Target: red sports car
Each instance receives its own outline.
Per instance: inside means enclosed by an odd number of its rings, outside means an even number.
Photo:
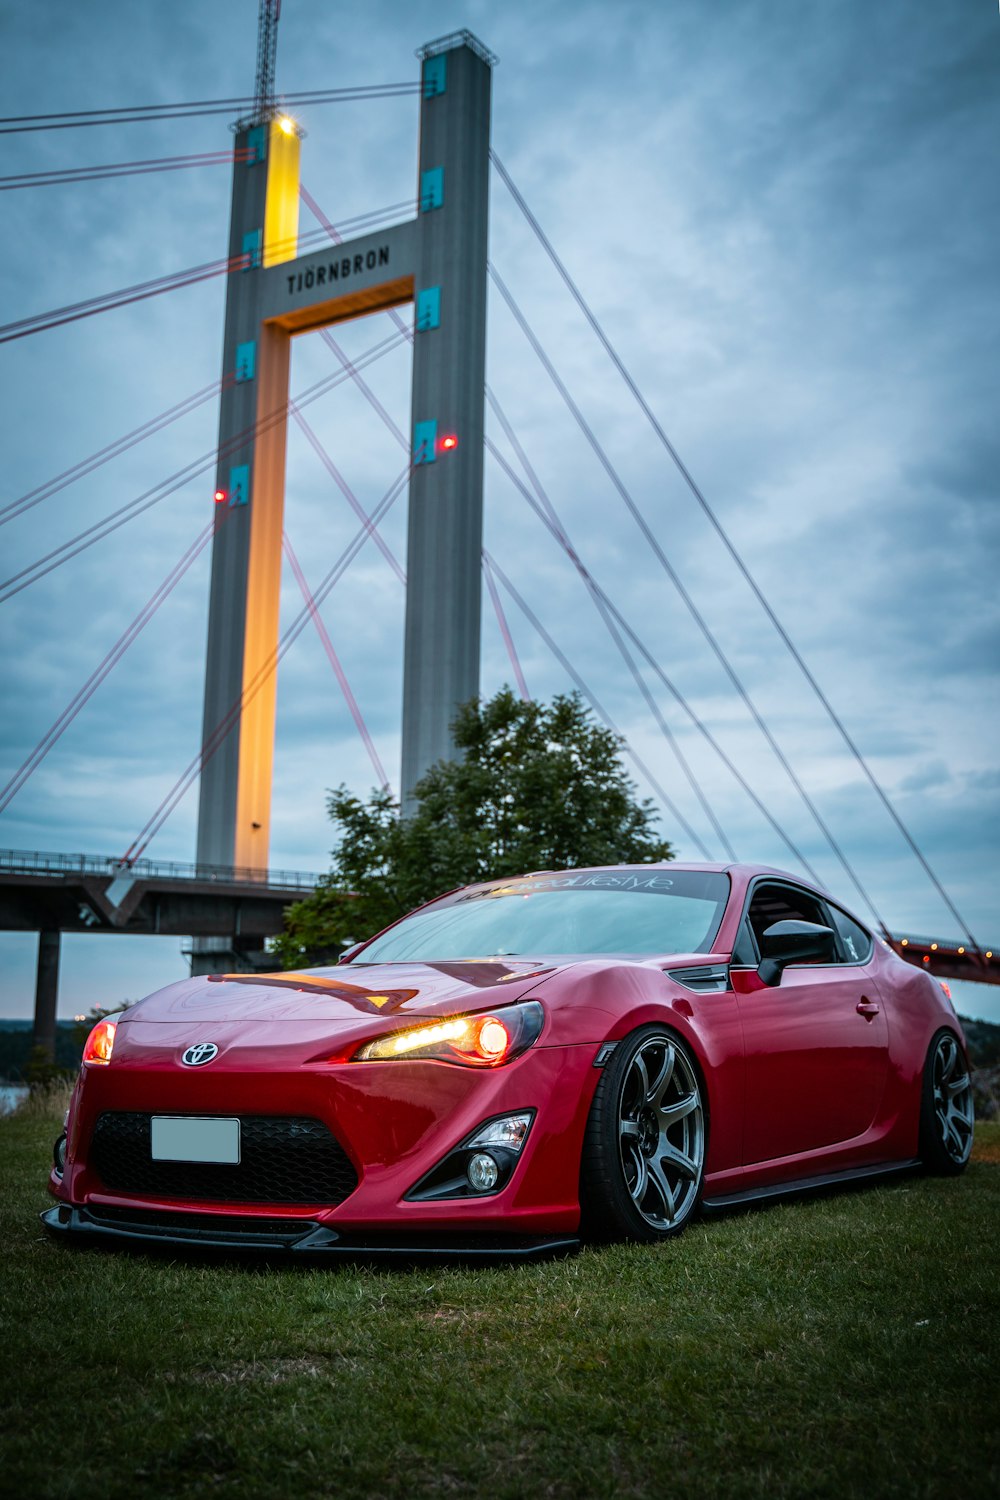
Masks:
[[[760,867],[667,864],[538,873],[469,886],[434,900],[347,954],[337,966],[296,973],[219,975],[176,983],[93,1028],[49,1183],[57,1204],[42,1217],[51,1230],[77,1237],[333,1254],[375,1252],[530,1255],[575,1246],[584,1235],[656,1241],[678,1233],[697,1211],[915,1166],[958,1174],[972,1149],[973,1107],[962,1029],[939,983],[903,961],[827,894],[781,872]]]

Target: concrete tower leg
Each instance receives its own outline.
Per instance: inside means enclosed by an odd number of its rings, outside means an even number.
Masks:
[[[270,781],[273,752],[276,676],[272,665],[277,644],[288,383],[288,338],[277,333],[262,337],[260,291],[262,268],[294,258],[297,240],[299,136],[274,119],[239,129],[236,136],[229,249],[231,272],[228,278],[220,410],[217,492],[224,508],[213,546],[202,742],[209,754],[201,770],[197,852],[198,865],[266,870],[269,860]],[[193,943],[192,972],[212,971],[232,945],[227,939],[201,939]]]
[[[213,543],[202,742],[215,749],[201,769],[197,861],[201,865],[231,866],[235,863],[236,805],[241,727],[239,716],[225,733],[227,717],[241,695],[251,513],[249,492],[257,398],[256,368],[251,378],[236,379],[238,352],[256,344],[259,323],[256,267],[249,262],[260,257],[260,243],[253,238],[262,234],[266,195],[266,167],[258,155],[263,127],[238,131],[235,142],[229,253],[231,266],[247,256],[247,269],[233,270],[228,276],[220,409],[217,491],[225,508]]]
[[[410,481],[401,771],[404,812],[414,809],[413,786],[432,764],[455,753],[449,728],[459,705],[479,694],[484,407],[486,328],[491,59],[472,37],[449,50],[424,49],[418,184],[419,230],[415,285],[416,320],[412,394],[414,465]],[[441,447],[445,437],[458,438],[453,450]]]

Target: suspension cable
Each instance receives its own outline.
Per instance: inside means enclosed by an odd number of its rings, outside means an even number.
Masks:
[[[408,451],[407,441],[402,431],[339,344],[326,328],[322,328],[319,335],[337,358],[356,386],[383,422],[387,429],[404,452]],[[401,331],[408,337],[412,337],[409,328],[399,320]]]
[[[70,111],[0,118],[0,134],[148,122],[224,114],[253,108],[256,97],[243,95],[224,99],[213,99],[174,104],[142,105],[80,111]],[[398,97],[417,94],[422,87],[419,81],[308,91],[296,91],[282,96],[281,105],[287,108]]]
[[[496,153],[491,148],[490,159],[508,190],[633,397],[788,651],[804,676],[899,832],[977,954],[981,951],[965,921],[932,868],[854,739],[801,654],[713,509],[639,389],[637,384],[608,338],[599,322]]]
[[[203,550],[209,540],[224,522],[228,512],[215,515],[177,562],[81,688],[46,732],[15,774],[0,791],[0,814],[2,814],[132,644]]]
[[[817,824],[848,877],[869,909],[874,912],[884,932],[888,932],[871,899],[830,829],[782,750],[717,639],[675,570],[598,439],[570,394],[496,269],[490,265],[490,276],[524,334],[590,445],[602,467],[641,531],[651,551],[658,561],[787,775]]]
[[[329,474],[350,504],[356,515],[364,523],[367,518],[359,500],[325,449],[316,433],[302,415],[295,402],[289,402],[290,412]],[[373,539],[401,583],[406,586],[406,574],[394,554],[380,534],[376,530],[373,534]]]
[[[283,547],[321,642],[332,667],[344,698],[370,758],[380,785],[384,790],[391,792],[390,783],[341,662],[320,614],[288,535],[284,530],[282,536]]]
[[[530,697],[513,641],[491,571],[491,559],[484,548],[483,555],[483,571],[505,645],[508,652],[522,698],[530,702]],[[366,383],[359,378],[357,384],[401,445],[406,448],[406,439]],[[300,185],[300,196],[318,221],[336,241],[339,237],[337,232],[307,189]],[[323,330],[326,341],[346,369],[350,369],[350,361],[331,336]],[[710,857],[704,845],[684,818],[678,814],[678,819],[700,849],[706,859]],[[674,805],[643,766],[643,772],[665,804],[674,812]],[[389,315],[395,314],[396,324],[412,338],[412,333],[406,329],[393,308]],[[622,642],[621,649],[628,660],[628,654]],[[614,634],[614,627],[609,620],[608,627]],[[723,833],[723,842],[729,847]]]
[[[593,577],[588,574],[588,584],[649,666],[771,827],[812,880],[821,887],[824,883],[784,829],[777,821],[676,685],[672,681],[649,649]],[[568,537],[560,534],[529,491],[488,439],[487,446],[512,482],[563,548],[578,570],[586,571]],[[700,849],[705,846],[697,839]],[[706,850],[704,858],[711,857]]]
[[[332,335],[325,327],[321,332],[321,337],[355,381],[356,385],[404,451],[408,451],[407,440],[399,427]],[[530,702],[530,697],[499,595],[484,552],[482,566],[492,604],[522,699]],[[337,244],[342,237],[307,189],[300,184],[300,196],[319,223]],[[354,503],[332,463],[322,451],[314,434],[304,427],[307,435],[338,484]],[[375,539],[404,585],[405,574],[378,534]],[[412,341],[412,331],[394,308],[387,311],[397,327]]]
[[[515,647],[513,639],[496,585],[487,551],[482,549],[482,567],[489,594],[498,622],[522,701],[527,702],[532,701]]]
[[[327,217],[306,188],[300,181],[299,188],[299,195],[316,219],[321,227],[336,245],[342,243],[343,236],[337,228]]]
[[[630,672],[651,713],[730,860],[736,863],[737,855],[690,765],[624,641],[588,571],[572,546],[556,511],[512,426],[491,389],[487,386],[487,399],[515,452],[548,518],[550,529],[579,573],[606,628]],[[485,444],[510,475],[510,470],[488,438]]]
[[[215,461],[215,454],[208,454],[193,462],[83,531],[0,584],[0,603],[4,603],[45,576],[132,520],[209,469]]]
[[[351,376],[360,391],[404,451],[408,451],[407,440],[399,427],[327,328],[319,330],[324,341]],[[503,608],[484,552],[481,560],[489,594],[522,699],[530,702],[530,697]],[[314,434],[301,417],[296,414],[300,425],[327,468],[352,504],[357,506],[357,502]],[[306,188],[300,184],[300,196],[323,229],[335,243],[341,243],[342,236]],[[376,533],[375,540],[404,586],[407,577],[380,535]],[[386,310],[398,329],[412,342],[412,329],[402,320],[396,308]]]
[[[249,263],[249,253],[244,253],[238,256],[215,261],[183,271],[171,273],[131,287],[22,319],[0,326],[0,343],[5,343],[107,311],[153,297],[162,293],[191,285],[231,271],[245,269]]]
[[[405,436],[338,343],[324,328],[321,332],[328,345],[405,452],[407,448]],[[522,699],[530,702],[530,697],[503,608],[484,553],[482,565],[489,593]],[[364,516],[360,503],[328,454],[317,435],[292,403],[290,407],[293,416],[327,470],[358,515]],[[373,539],[401,583],[406,586],[406,574],[379,532],[374,531]],[[359,730],[364,738],[366,732],[359,723]],[[317,617],[317,628],[322,628],[322,623]]]
[[[310,617],[310,610],[305,605],[283,634],[277,647],[269,655],[231,706],[206,737],[199,751],[147,821],[122,858],[122,864],[134,864],[158,832],[198,777],[202,768],[225,740],[246,706],[269,680],[287,651],[301,633]],[[315,608],[320,606],[406,486],[412,466],[408,463],[312,595]]]
[[[17,517],[129,449],[197,408],[232,383],[233,377],[227,376],[182,401],[53,478],[0,509],[0,526]]]
[[[488,555],[484,548],[482,556],[483,570],[489,593],[522,699],[530,702],[530,697],[511,634],[493,578]],[[355,375],[356,384],[403,448],[407,448],[406,439],[360,375]],[[318,222],[336,243],[340,241],[339,232],[304,185],[300,185],[300,196]],[[349,359],[327,330],[321,330],[324,339],[346,369],[351,368]],[[400,330],[413,340],[412,330],[403,323],[395,309],[389,309],[389,315]],[[710,857],[704,845],[685,820],[680,820],[706,858]],[[673,806],[648,772],[643,768],[644,774],[668,806]],[[627,661],[632,661],[624,644],[617,636],[620,649]],[[608,629],[615,638],[617,633],[612,622],[604,615]],[[719,829],[723,844],[731,853],[731,847]],[[598,609],[604,611],[603,603],[595,598]],[[664,725],[665,732],[672,742],[669,729]],[[645,684],[639,679],[641,688],[646,691]],[[676,752],[684,765],[680,751],[676,748]],[[334,467],[325,459],[332,473]]]
[[[699,836],[618,728],[609,714],[514,586],[492,556],[484,548],[484,555],[491,569],[560,664],[606,726],[616,737],[669,813],[687,834],[706,860],[711,861],[711,856]]]
[[[237,452],[247,440],[286,420],[287,407],[283,404],[219,447],[209,451],[166,480],[155,486],[0,584],[0,604],[5,601],[151,507],[195,478],[213,468],[220,461]],[[321,379],[295,399],[296,406],[300,408],[313,402],[347,380],[346,372],[339,371]],[[400,345],[402,341],[400,334],[393,334],[371,348],[357,362],[358,367],[365,367]]]
[[[199,166],[232,164],[252,160],[254,152],[247,148],[240,150],[219,151],[73,168],[58,169],[0,177],[0,191],[10,191],[19,189],[107,179],[166,171],[172,171]]]
[[[406,439],[395,422],[336,341],[323,329],[322,333],[327,343],[403,449],[407,448]],[[530,702],[530,697],[502,605],[484,555],[482,565],[489,593],[522,699]],[[322,462],[357,514],[363,515],[360,503],[326,451],[316,433],[292,404],[290,408],[295,419]],[[401,583],[406,586],[406,574],[380,533],[373,532],[373,539]]]
[[[247,251],[234,256],[167,274],[161,277],[0,326],[0,343],[6,343],[175,290],[196,284],[216,276],[246,271],[252,264],[251,252]],[[395,218],[415,205],[415,200],[405,200],[400,203],[367,213],[345,223],[343,227],[352,229],[371,228]],[[301,250],[305,243],[326,237],[317,231],[306,235],[290,237],[283,241],[276,241],[270,248],[278,255],[284,249]]]

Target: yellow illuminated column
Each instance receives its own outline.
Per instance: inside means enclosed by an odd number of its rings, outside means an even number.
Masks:
[[[275,723],[277,674],[274,668],[278,646],[290,345],[289,334],[266,321],[260,325],[257,355],[257,426],[250,499],[250,523],[243,665],[243,709],[240,729],[234,865],[261,869],[268,867]],[[300,137],[295,124],[282,117],[268,125],[267,176],[262,260],[265,267],[294,259],[297,252]]]
[[[297,254],[300,166],[300,129],[288,116],[281,116],[268,123],[267,180],[262,264],[266,267],[294,259]]]

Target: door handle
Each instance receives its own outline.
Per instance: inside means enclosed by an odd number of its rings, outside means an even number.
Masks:
[[[880,1008],[878,1004],[869,1000],[863,996],[856,1006],[856,1011],[870,1021],[879,1014]]]

